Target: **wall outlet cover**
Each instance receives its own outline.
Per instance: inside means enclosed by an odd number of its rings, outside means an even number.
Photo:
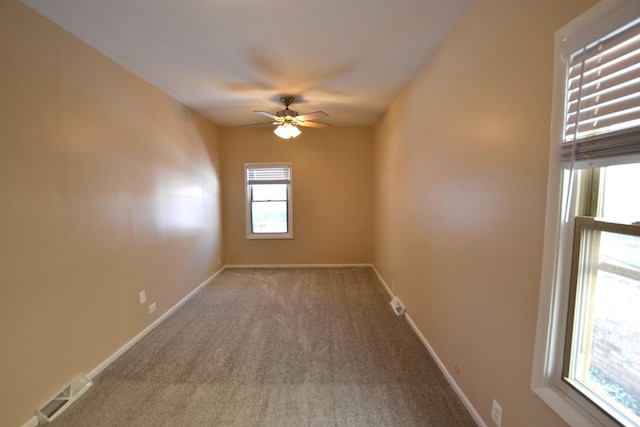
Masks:
[[[397,297],[394,297],[390,303],[396,315],[400,316],[404,315],[405,311],[404,307]]]
[[[495,399],[493,399],[492,404],[492,410],[491,415],[492,419],[497,426],[500,427],[501,425],[502,413],[502,409],[501,407]]]

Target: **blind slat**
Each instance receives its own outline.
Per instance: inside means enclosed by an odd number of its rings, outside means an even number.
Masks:
[[[615,132],[605,135],[601,135],[582,139],[576,146],[574,159],[576,162],[588,160],[637,154],[640,154],[640,127],[634,129]],[[564,162],[572,160],[572,154],[573,142],[567,142],[562,144],[560,156],[560,160]]]
[[[630,17],[636,17],[640,16],[640,2],[630,0],[627,4],[610,9],[606,16],[572,35],[563,41],[561,50],[564,57],[568,57],[584,47],[589,46],[596,40],[607,38],[607,35],[611,34],[629,25],[631,21]]]
[[[579,92],[583,97],[603,89],[605,87],[614,87],[627,80],[640,76],[640,48],[635,55],[618,63],[616,68],[606,69],[598,75],[595,74],[584,76],[581,81],[580,76],[575,77],[570,82],[568,90],[571,99],[576,99]],[[579,90],[581,85],[582,90]]]
[[[567,114],[567,125],[573,125],[577,121],[581,124],[595,121],[627,112],[636,109],[640,106],[640,94],[633,94],[621,99],[614,99],[602,102],[598,102],[586,103],[581,107],[579,113],[575,109]]]
[[[286,166],[268,167],[257,166],[253,167],[251,166],[247,168],[247,184],[289,184],[291,180],[290,171],[290,167]]]
[[[570,56],[567,74],[564,139],[561,149],[561,161],[575,161],[640,154],[640,18],[628,25],[623,25],[623,30],[616,30],[599,40],[594,41]]]
[[[629,81],[620,80],[617,85],[605,87],[600,90],[592,92],[586,94],[582,94],[580,106],[581,110],[601,104],[605,104],[608,103],[631,96],[636,96],[640,91],[640,67],[638,71],[638,76]],[[567,104],[567,113],[572,113],[576,112],[578,107],[577,90],[575,94],[569,97]]]
[[[614,37],[594,43],[592,47],[571,56],[569,63],[569,75],[574,76],[580,74],[580,69],[584,60],[586,68],[595,68],[599,65],[603,65],[616,60],[634,51],[637,46],[637,38],[640,37],[640,27],[632,27]]]
[[[590,121],[581,121],[578,128],[577,135],[577,140],[588,137],[600,134],[604,134],[640,125],[640,106],[634,109],[611,116],[599,117]],[[565,130],[567,135],[564,141],[572,141],[576,132],[575,128],[575,124],[569,124]],[[603,132],[604,129],[608,132]]]
[[[576,120],[579,124],[579,129],[584,129],[596,127],[599,129],[603,129],[609,126],[631,121],[636,119],[640,113],[640,94],[635,94],[622,100],[618,100],[605,104],[599,104],[585,108],[580,108],[579,117],[577,112],[571,113],[567,115],[567,126],[572,126],[576,124]],[[571,135],[566,136],[571,137]]]

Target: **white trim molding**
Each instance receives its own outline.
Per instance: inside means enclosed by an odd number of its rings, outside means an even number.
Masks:
[[[250,264],[246,265],[239,264],[235,265],[226,265],[225,269],[258,268],[284,268],[282,269],[291,268],[342,268],[365,267],[370,267],[374,268],[372,264]]]
[[[189,293],[147,327],[119,349],[117,351],[91,371],[87,375],[89,379],[93,379],[101,372],[118,358],[170,316],[195,295],[203,288],[208,285],[211,281],[225,269],[223,266]]]
[[[448,370],[435,351],[406,311],[405,311],[404,316],[411,328],[423,344],[455,392],[461,400],[463,404],[479,427],[488,427],[478,412],[464,393],[460,386],[456,382],[454,378]],[[381,283],[388,293],[392,298],[396,296],[391,290],[377,270],[374,265],[370,265],[373,269]]]
[[[37,415],[33,415],[28,421],[24,423],[21,427],[37,427],[39,424],[39,422],[36,416]]]
[[[223,267],[218,270],[189,293],[142,331],[125,344],[114,353],[102,362],[86,375],[91,380],[95,378],[95,377],[145,336],[165,320],[209,283],[226,268]],[[31,418],[26,421],[21,427],[37,427],[39,424],[38,417],[34,414]]]
[[[94,378],[123,354],[177,310],[222,272],[228,269],[257,268],[363,268],[371,268],[390,297],[395,296],[373,264],[362,263],[364,264],[271,264],[249,265],[226,265],[221,268],[192,291],[151,324],[96,367],[86,376],[90,379]],[[409,325],[425,347],[461,401],[479,427],[488,427],[455,380],[430,344],[408,314],[404,313]],[[20,427],[38,427],[38,421],[35,415]]]
[[[435,351],[412,320],[409,314],[405,312],[404,316],[411,327],[428,351],[453,389],[460,399],[478,426],[483,427],[487,427],[487,425],[475,408],[466,396],[451,374],[446,368],[444,363],[440,359]]]

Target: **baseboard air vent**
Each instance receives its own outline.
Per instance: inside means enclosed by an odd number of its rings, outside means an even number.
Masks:
[[[94,384],[84,375],[80,375],[51,400],[36,411],[36,416],[38,420],[39,424],[46,424],[52,421],[80,396]]]
[[[399,316],[403,316],[405,312],[405,309],[401,302],[399,301],[398,297],[394,297],[390,303],[395,313]]]

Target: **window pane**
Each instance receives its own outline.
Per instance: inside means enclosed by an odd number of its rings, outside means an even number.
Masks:
[[[273,202],[269,201],[263,202],[252,202],[252,229],[253,233],[287,233],[287,202]]]
[[[575,327],[569,379],[577,381],[601,399],[600,404],[605,406],[609,405],[636,423],[640,423],[640,316],[638,312],[640,308],[640,236],[636,236],[604,231],[587,230],[584,239],[586,245],[579,275]]]
[[[602,210],[601,215],[608,220],[627,224],[640,221],[640,193],[639,189],[640,181],[640,164],[629,164],[604,167],[604,172]]]
[[[287,184],[252,184],[252,193],[253,191],[252,200],[257,201],[287,200]]]

